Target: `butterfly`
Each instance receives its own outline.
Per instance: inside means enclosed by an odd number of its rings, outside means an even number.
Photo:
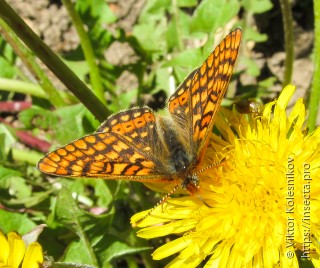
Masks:
[[[242,30],[238,28],[227,35],[208,57],[200,67],[191,72],[168,100],[167,109],[169,116],[161,116],[156,114],[148,107],[129,109],[110,116],[99,128],[95,133],[85,136],[49,153],[39,161],[38,168],[41,172],[56,176],[101,178],[109,180],[130,180],[145,183],[176,183],[191,193],[196,191],[199,185],[198,171],[205,153],[216,115],[229,83],[238,53],[242,34]]]

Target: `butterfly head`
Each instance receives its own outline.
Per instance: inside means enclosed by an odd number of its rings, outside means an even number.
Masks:
[[[197,175],[195,174],[191,174],[187,176],[186,177],[183,181],[181,185],[182,188],[187,190],[190,194],[193,194],[197,192],[199,188],[199,179]]]

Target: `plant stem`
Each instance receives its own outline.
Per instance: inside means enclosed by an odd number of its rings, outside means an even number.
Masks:
[[[11,46],[14,50],[16,54],[20,57],[23,62],[27,67],[32,74],[39,79],[40,84],[49,97],[49,99],[53,106],[58,107],[64,106],[65,102],[46,75],[35,60],[35,58],[31,51],[25,47],[6,23],[0,18],[0,32]]]
[[[283,21],[285,38],[285,50],[286,54],[285,63],[285,72],[284,76],[283,87],[291,83],[292,79],[293,68],[294,56],[294,41],[293,26],[293,22],[291,10],[290,1],[288,0],[279,0],[282,12],[283,17]]]
[[[66,86],[88,109],[100,122],[104,121],[109,114],[110,114],[106,106],[101,103],[101,102],[85,84],[68,68],[58,56],[53,53],[50,49],[25,23],[18,15],[4,0],[0,0],[0,16],[18,36],[48,67]]]
[[[4,78],[0,78],[0,89],[6,91],[32,95],[40,98],[49,99],[49,97],[39,85],[31,83],[32,82],[26,82],[15,80]],[[77,103],[77,99],[72,95],[62,91],[61,90],[60,94],[63,99],[68,103]]]
[[[315,30],[314,39],[314,69],[313,78],[310,96],[308,108],[309,108],[309,113],[308,126],[310,131],[314,130],[316,126],[316,123],[319,103],[320,97],[320,1],[313,1],[314,7],[314,26]]]
[[[95,60],[95,56],[93,50],[90,40],[85,30],[81,19],[75,10],[73,3],[69,0],[62,0],[62,1],[68,12],[72,20],[80,39],[81,46],[87,63],[88,63],[91,83],[92,83],[92,88],[96,95],[104,105],[106,102],[104,95],[104,92],[101,80],[100,72]]]

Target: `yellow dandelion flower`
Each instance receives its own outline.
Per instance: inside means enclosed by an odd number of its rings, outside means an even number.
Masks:
[[[198,196],[187,196],[169,199],[162,205],[152,210],[139,213],[132,217],[132,223],[144,228],[138,231],[138,237],[149,239],[169,235],[177,235],[177,238],[155,250],[152,257],[157,260],[172,256],[172,260],[166,267],[196,267],[201,263],[206,267],[298,267],[298,259],[310,259],[316,268],[320,266],[320,127],[310,134],[306,134],[305,121],[306,110],[301,98],[297,101],[289,115],[285,114],[287,106],[295,90],[290,84],[282,92],[279,99],[265,105],[259,116],[242,115],[234,111],[223,109],[215,124],[220,133],[220,137],[213,135],[206,154],[205,166],[220,161],[221,165],[208,169],[200,175],[200,186]]]
[[[0,268],[19,268],[17,267],[25,268],[39,268],[43,262],[43,254],[41,245],[37,242],[32,242],[27,244],[19,234],[15,232],[10,232],[6,237],[0,230]]]

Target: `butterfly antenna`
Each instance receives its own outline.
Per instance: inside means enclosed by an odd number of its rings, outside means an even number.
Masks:
[[[154,207],[141,219],[136,222],[138,223],[142,221],[146,218],[151,215],[154,210],[159,206],[161,205],[162,206],[171,196],[172,195],[180,188],[182,187],[182,183],[177,185],[176,185],[172,190],[160,199],[160,201],[158,201]]]
[[[197,176],[205,171],[209,169],[218,166],[214,164],[211,164],[211,165],[204,167],[206,168],[201,168],[200,170],[196,170],[198,171],[193,174],[196,176]]]
[[[202,173],[205,172],[205,171],[210,169],[214,167],[218,167],[222,165],[223,165],[223,160],[225,159],[222,159],[219,164],[215,163],[213,163],[205,167],[198,170],[196,170],[198,171],[193,174],[196,176],[197,176]]]
[[[198,171],[193,174],[196,176],[197,176],[203,172],[212,168],[217,167],[223,165],[223,158],[219,164],[214,163],[207,166],[198,170]],[[213,207],[207,203],[198,192],[197,195],[196,193],[197,198],[203,202],[203,204],[210,208],[211,207]]]

